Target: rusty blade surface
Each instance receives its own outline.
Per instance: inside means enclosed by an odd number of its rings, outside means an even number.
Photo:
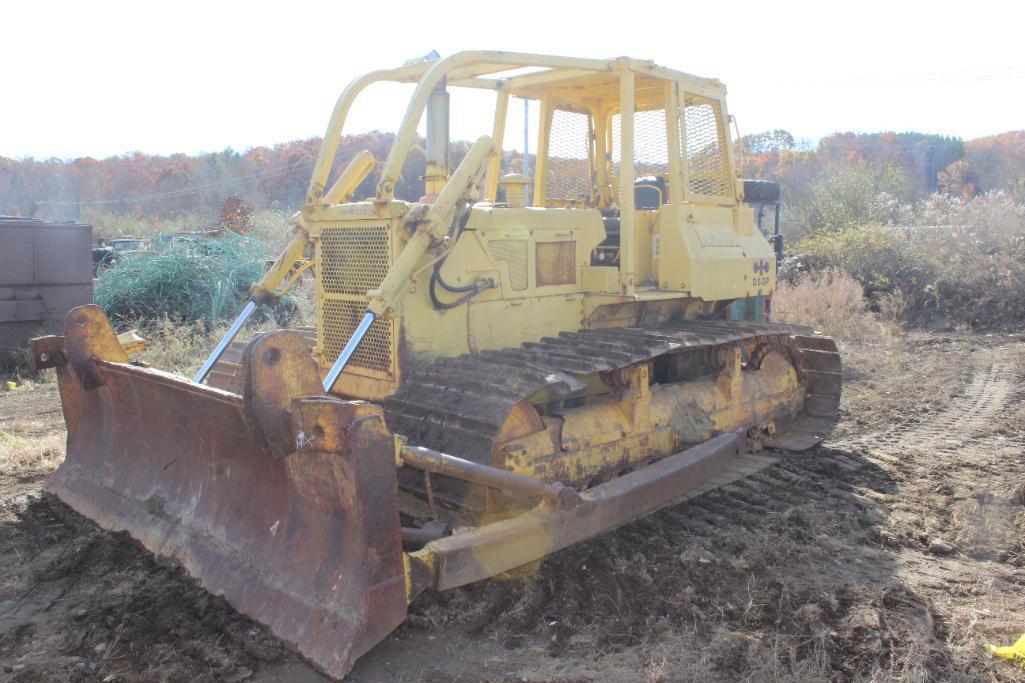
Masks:
[[[47,483],[47,489],[106,529],[126,531],[155,554],[173,556],[210,592],[224,596],[240,611],[261,622],[331,676],[342,677],[356,659],[397,626],[405,616],[405,582],[402,566],[392,442],[380,415],[357,404],[326,398],[295,401],[298,420],[320,436],[307,449],[274,458],[246,415],[243,398],[162,372],[92,357],[87,375],[94,388],[86,390],[73,362],[58,369],[63,404],[69,428],[67,458]],[[82,358],[98,346],[87,338],[74,339],[71,312],[69,316],[69,357]]]

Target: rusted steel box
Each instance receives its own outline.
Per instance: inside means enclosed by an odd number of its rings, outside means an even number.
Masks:
[[[26,218],[0,216],[0,369],[8,369],[16,363],[31,337],[48,333],[62,333],[65,315],[71,308],[92,302],[93,292],[91,244],[92,240],[92,225],[54,222]]]

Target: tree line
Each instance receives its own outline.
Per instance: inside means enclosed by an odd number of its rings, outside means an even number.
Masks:
[[[836,211],[864,212],[866,203],[908,204],[935,193],[967,199],[992,191],[1004,191],[1019,201],[1025,201],[1025,130],[965,141],[957,138],[921,133],[835,133],[820,140],[815,147],[801,147],[787,130],[776,130],[742,137],[737,143],[742,177],[776,180],[782,184],[786,225],[799,235],[837,220]],[[230,150],[192,155],[180,154],[165,156],[137,152],[103,159],[14,159],[0,157],[0,214],[31,216],[60,220],[79,220],[100,213],[150,218],[185,214],[218,216],[226,196],[237,196],[253,208],[291,211],[302,203],[322,139],[315,137],[241,151]],[[335,174],[361,149],[370,150],[379,164],[357,191],[359,196],[371,195],[394,137],[391,133],[374,132],[344,137],[334,159]],[[422,139],[410,151],[395,192],[399,198],[418,200],[426,164]],[[458,163],[467,148],[466,142],[453,144],[453,163]],[[505,160],[510,169],[519,168],[519,156],[514,153]]]
[[[220,152],[163,156],[136,152],[102,159],[84,158],[65,160],[54,158],[44,160],[0,158],[0,214],[28,216],[60,220],[78,220],[91,213],[130,214],[139,217],[162,217],[184,214],[217,216],[226,197],[239,197],[255,209],[277,208],[288,210],[296,208],[303,202],[322,139],[316,137],[236,152],[230,148]],[[360,150],[370,150],[378,164],[357,190],[359,197],[373,193],[384,161],[392,145],[394,134],[374,132],[344,137],[334,157],[333,175],[337,175]],[[417,200],[422,193],[422,178],[426,170],[424,145],[421,139],[409,152],[395,191],[399,198]],[[456,164],[468,150],[468,143],[456,143],[450,149]]]
[[[824,138],[814,147],[802,148],[786,130],[775,130],[742,137],[736,145],[741,152],[741,176],[775,180],[782,185],[785,224],[792,235],[797,236],[820,230],[845,227],[870,220],[884,223],[902,220],[898,210],[933,195],[955,198],[966,202],[977,196],[995,192],[1005,193],[1018,203],[1025,203],[1025,131],[1016,131],[965,141],[958,138],[914,132],[896,133],[835,133]]]

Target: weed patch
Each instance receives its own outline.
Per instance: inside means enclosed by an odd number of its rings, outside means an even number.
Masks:
[[[881,322],[878,315],[869,310],[861,283],[844,270],[832,268],[822,271],[805,273],[791,283],[782,282],[773,297],[773,317],[777,321],[809,325],[826,334],[847,341],[860,341],[888,333],[889,327]]]

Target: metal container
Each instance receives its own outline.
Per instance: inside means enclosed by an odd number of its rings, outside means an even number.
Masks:
[[[0,369],[8,369],[22,360],[30,338],[42,334],[62,332],[66,314],[71,308],[91,302],[93,293],[91,248],[92,242],[92,225],[54,222],[28,218],[0,216]]]

